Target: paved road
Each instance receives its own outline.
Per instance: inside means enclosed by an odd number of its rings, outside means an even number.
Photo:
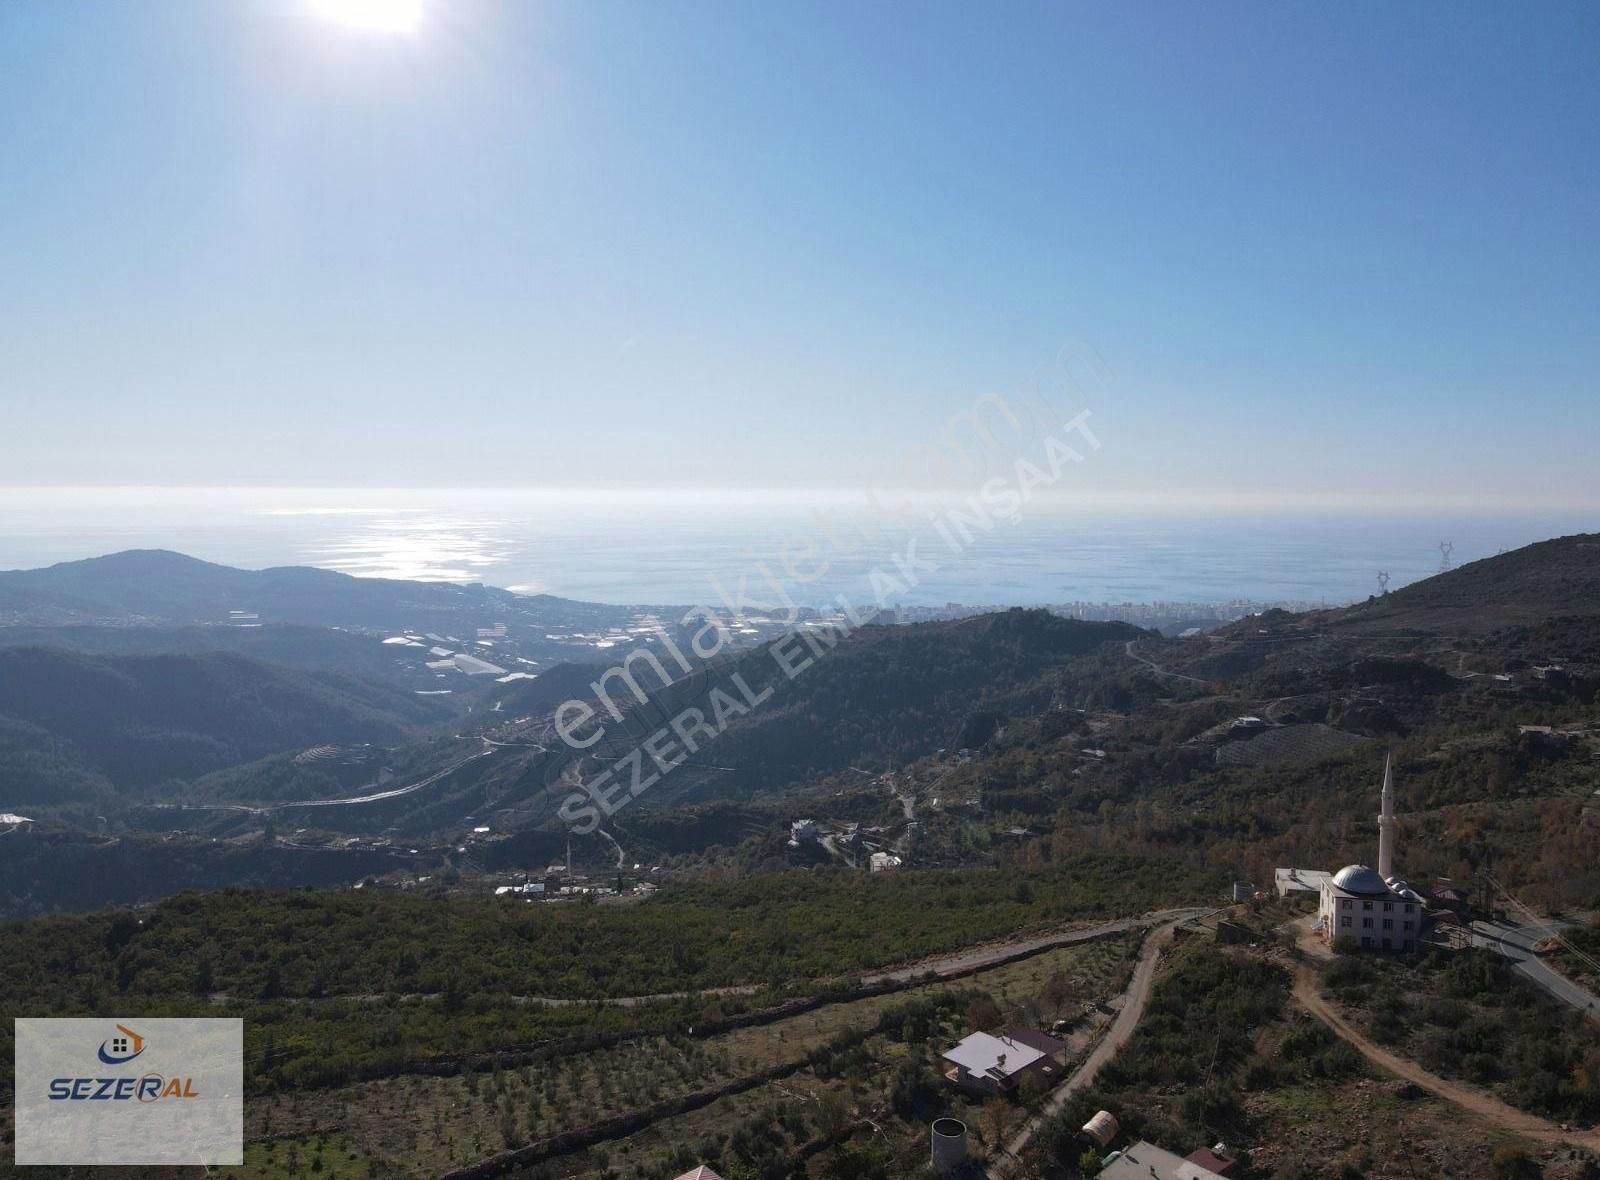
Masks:
[[[493,753],[496,745],[483,738],[486,744],[482,749],[421,780],[404,786],[370,794],[328,799],[301,800],[253,805],[229,804],[152,803],[139,805],[160,810],[197,811],[234,811],[257,815],[293,808],[360,805],[405,796],[428,787],[445,778],[470,762]]]
[[[1494,950],[1514,962],[1514,969],[1559,1001],[1585,1014],[1600,1024],[1600,997],[1545,964],[1533,950],[1534,944],[1549,934],[1550,930],[1569,927],[1573,923],[1552,919],[1541,926],[1511,926],[1480,920],[1472,923],[1472,945]]]
[[[1123,995],[1122,1007],[1105,1035],[1075,1071],[1056,1088],[1023,1127],[1006,1145],[1004,1151],[991,1162],[988,1173],[991,1180],[1001,1180],[1012,1171],[1020,1154],[1040,1127],[1061,1110],[1072,1096],[1092,1083],[1101,1069],[1130,1038],[1143,1012],[1151,990],[1161,951],[1170,941],[1177,926],[1207,911],[1194,911],[1153,931],[1145,939],[1131,980]]]
[[[1316,971],[1303,964],[1297,971],[1294,988],[1295,997],[1307,1010],[1355,1048],[1372,1063],[1385,1071],[1417,1085],[1465,1109],[1501,1129],[1546,1143],[1567,1143],[1600,1150],[1600,1131],[1568,1131],[1535,1115],[1518,1110],[1485,1093],[1439,1077],[1387,1051],[1370,1041],[1345,1020],[1322,996],[1318,988]]]

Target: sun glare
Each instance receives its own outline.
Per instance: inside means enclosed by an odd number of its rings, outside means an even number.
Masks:
[[[321,18],[350,28],[392,34],[408,34],[414,32],[421,20],[423,0],[309,0],[312,11]]]

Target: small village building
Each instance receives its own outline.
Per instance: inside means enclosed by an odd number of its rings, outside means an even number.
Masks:
[[[1470,894],[1466,887],[1451,881],[1441,879],[1426,890],[1429,905],[1431,909],[1447,912],[1455,917],[1464,921],[1470,921],[1472,914]]]
[[[687,1172],[681,1174],[673,1180],[724,1180],[720,1175],[707,1165],[701,1164]]]
[[[1113,1153],[1107,1160],[1099,1175],[1100,1180],[1226,1180],[1225,1176],[1197,1162],[1189,1160],[1144,1141],[1140,1141],[1119,1152]]]
[[[1184,1158],[1187,1163],[1195,1164],[1220,1176],[1231,1177],[1238,1171],[1238,1161],[1225,1153],[1224,1146],[1220,1143],[1211,1148],[1201,1147],[1190,1153]]]
[[[1012,1092],[1025,1080],[1031,1078],[1047,1088],[1062,1077],[1065,1052],[1065,1043],[1036,1030],[1015,1028],[998,1035],[976,1031],[942,1054],[944,1078],[958,1088],[977,1094],[1004,1094]]]
[[[1279,897],[1302,896],[1319,897],[1323,884],[1332,876],[1326,870],[1292,868],[1276,868],[1275,873],[1275,886]]]
[[[1215,928],[1214,939],[1217,943],[1227,945],[1249,944],[1255,940],[1256,934],[1251,928],[1242,924],[1224,920],[1218,920]]]

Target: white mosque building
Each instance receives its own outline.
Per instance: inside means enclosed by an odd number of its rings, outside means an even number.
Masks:
[[[1348,939],[1345,945],[1373,950],[1415,951],[1422,934],[1425,900],[1393,871],[1395,831],[1392,765],[1386,757],[1379,821],[1379,845],[1377,869],[1361,864],[1348,865],[1331,875],[1320,875],[1318,928],[1324,939],[1333,944]]]

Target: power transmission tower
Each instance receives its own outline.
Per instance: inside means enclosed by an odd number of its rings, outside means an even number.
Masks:
[[[1377,577],[1380,587],[1380,596],[1387,596],[1387,589],[1390,579],[1390,575],[1388,571],[1379,571]]]
[[[1439,546],[1441,556],[1439,572],[1444,573],[1449,572],[1452,567],[1451,555],[1453,551],[1453,541],[1440,541]]]

